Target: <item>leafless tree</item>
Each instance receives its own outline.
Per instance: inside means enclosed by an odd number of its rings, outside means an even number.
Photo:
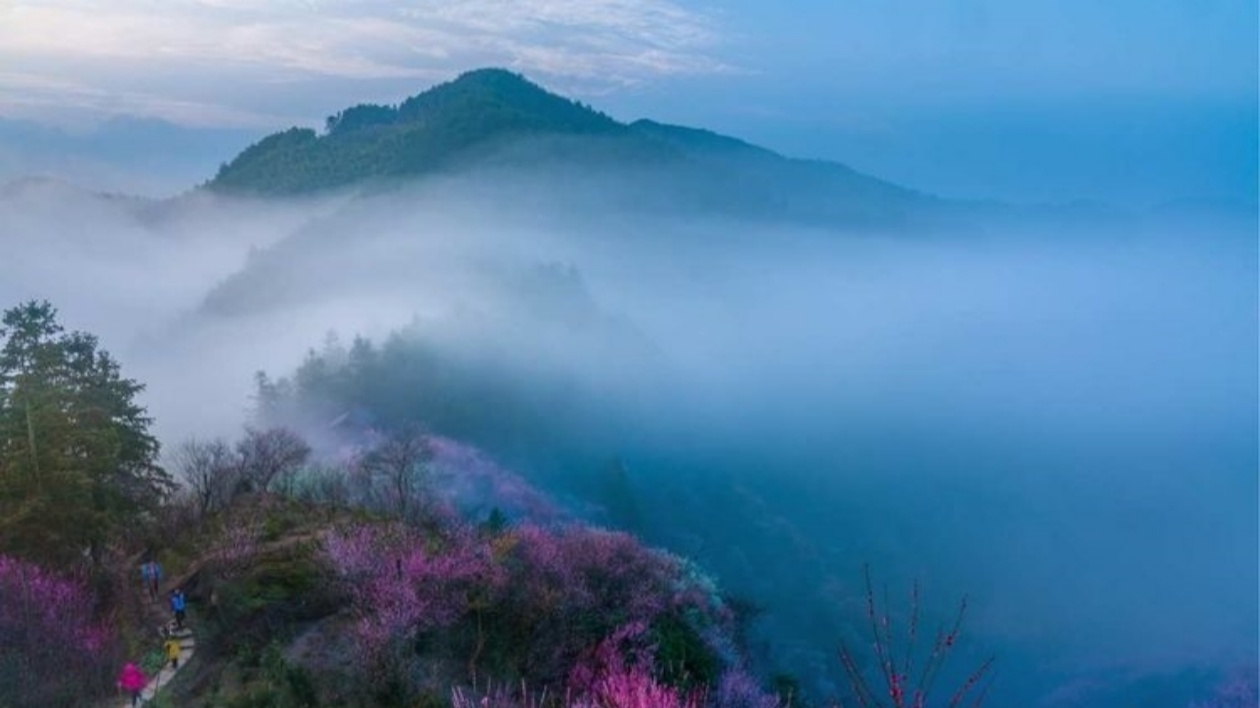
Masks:
[[[240,471],[239,457],[223,439],[199,440],[194,438],[186,441],[178,447],[174,455],[174,466],[191,493],[198,518],[204,518],[206,514],[222,508],[229,502]]]
[[[937,676],[959,639],[967,605],[966,597],[962,600],[951,627],[942,626],[937,631],[925,659],[915,643],[919,633],[920,597],[918,582],[914,586],[905,641],[899,643],[894,635],[895,623],[890,619],[886,587],[883,607],[877,603],[868,565],[864,567],[867,617],[873,637],[871,645],[878,668],[877,678],[870,680],[860,667],[859,654],[846,643],[841,642],[840,661],[850,682],[853,702],[839,701],[839,707],[852,706],[859,708],[921,708],[929,704]],[[984,703],[992,683],[993,658],[989,658],[972,671],[952,693],[948,706],[952,708],[968,705],[977,708]],[[930,705],[941,705],[934,701]]]
[[[363,464],[375,483],[379,480],[384,486],[387,503],[402,520],[407,521],[420,510],[433,454],[426,437],[419,429],[409,428],[392,434],[365,458]]]
[[[299,470],[306,464],[311,454],[311,448],[297,433],[286,428],[272,428],[261,430],[247,427],[245,436],[237,444],[236,449],[239,456],[242,478],[253,490],[265,492],[271,490],[273,483],[285,487],[291,483]]]

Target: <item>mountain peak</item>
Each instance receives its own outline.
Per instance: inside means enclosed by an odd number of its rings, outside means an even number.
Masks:
[[[839,164],[793,160],[742,141],[705,130],[642,120],[626,125],[582,103],[552,92],[521,75],[501,67],[471,70],[394,105],[361,104],[344,110],[327,119],[324,132],[296,127],[265,138],[240,153],[207,184],[210,190],[258,195],[307,194],[330,189],[400,181],[437,172],[513,167],[541,177],[578,176],[579,181],[607,180],[606,195],[629,194],[638,207],[685,208],[821,222],[891,222],[926,203],[918,194],[858,173]]]
[[[495,119],[486,125],[498,128],[526,128],[534,132],[608,132],[623,128],[619,123],[587,106],[549,91],[520,74],[501,68],[482,68],[463,73],[453,80],[433,87],[400,103],[395,111],[400,122],[426,122],[435,117],[475,118],[484,121],[487,113]]]
[[[479,120],[488,129],[526,127],[535,131],[578,132],[605,132],[620,127],[615,121],[587,106],[550,92],[520,74],[501,68],[482,68],[463,73],[453,80],[436,85],[394,106],[360,104],[328,117],[325,128],[328,135],[345,135],[359,130],[401,125],[428,126],[451,120]],[[486,122],[487,115],[495,119]]]
[[[463,72],[447,85],[473,85],[495,87],[521,88],[525,87],[540,91],[546,91],[542,87],[526,78],[523,74],[500,67],[484,67]]]
[[[448,82],[438,84],[394,106],[361,103],[327,118],[323,133],[296,128],[262,139],[222,167],[209,186],[215,190],[275,193],[302,193],[377,179],[391,179],[427,173],[447,165],[477,146],[533,135],[617,135],[626,133],[626,126],[585,105],[550,92],[521,75],[502,68],[486,68],[469,71]]]

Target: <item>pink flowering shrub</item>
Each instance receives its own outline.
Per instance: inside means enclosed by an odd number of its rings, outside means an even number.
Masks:
[[[630,668],[651,670],[655,664],[656,647],[651,643],[647,626],[642,622],[635,621],[621,626],[593,647],[571,668],[568,680],[568,691],[579,696],[589,696],[606,676],[613,673],[623,673]]]
[[[492,560],[489,544],[468,534],[456,533],[442,539],[425,538],[413,530],[401,526],[361,527],[331,536],[326,540],[326,553],[349,593],[356,618],[356,638],[369,665],[380,668],[406,656],[405,648],[417,633],[451,625],[466,614],[478,597],[501,586],[504,573]]]
[[[517,686],[502,684],[489,684],[484,689],[456,687],[451,690],[451,708],[542,708],[555,705],[554,696],[549,696],[545,689],[538,692],[531,691],[527,684],[522,682]]]
[[[779,698],[767,692],[761,686],[745,669],[732,667],[723,674],[711,696],[713,703],[721,708],[781,708]]]
[[[598,681],[589,697],[572,704],[572,708],[656,708],[698,708],[699,702],[695,694],[684,694],[677,689],[659,683],[646,668],[625,668],[607,673]]]
[[[575,666],[570,674],[569,693],[577,698],[569,702],[570,708],[698,708],[699,702],[696,694],[663,684],[654,675],[656,666],[655,647],[648,642],[649,635],[647,625],[637,620],[618,628],[596,646],[589,656]]]
[[[109,687],[118,657],[116,637],[110,629],[93,618],[94,599],[83,582],[56,575],[35,565],[0,555],[0,705],[30,707],[69,705]]]
[[[701,702],[696,694],[683,692],[662,684],[655,679],[648,668],[622,665],[600,676],[589,693],[576,697],[569,693],[563,701],[558,701],[546,691],[532,692],[524,682],[516,689],[499,686],[480,691],[471,691],[458,686],[451,693],[451,708],[542,708],[546,706],[561,706],[565,708],[700,708]]]
[[[544,691],[563,690],[590,697],[597,681],[611,681],[623,690],[639,689],[641,698],[658,695],[636,675],[611,670],[593,653],[611,639],[626,652],[660,648],[660,662],[670,668],[657,671],[650,662],[634,665],[640,673],[663,686],[682,686],[690,690],[718,680],[723,668],[735,658],[731,630],[735,621],[712,580],[686,559],[647,548],[631,535],[578,524],[558,525],[564,515],[520,477],[494,464],[475,448],[429,434],[425,494],[432,495],[419,529],[402,524],[361,525],[327,538],[324,552],[351,600],[360,655],[376,679],[412,684],[419,655],[429,662],[440,660],[465,679],[521,680]],[[493,508],[507,524],[487,524],[474,531],[454,513],[436,514],[440,509],[460,510],[464,518],[481,518]],[[460,700],[518,701],[524,694],[513,691],[500,695],[462,693]],[[370,430],[362,438],[367,446],[374,439]],[[370,480],[357,480],[351,486],[365,487]]]
[[[247,570],[256,561],[262,535],[261,524],[251,519],[241,519],[227,526],[212,549],[211,554],[218,570],[225,577],[230,578],[238,576]]]
[[[629,535],[580,526],[551,530],[531,524],[510,530],[501,540],[501,558],[511,578],[496,609],[496,621],[504,635],[500,640],[529,647],[507,669],[550,686],[566,680],[572,666],[621,626],[637,624],[649,629],[669,616],[682,615],[690,606],[688,597],[674,586],[680,569],[671,557],[651,551]]]
[[[687,585],[678,559],[646,548],[629,535],[580,526],[550,529],[528,524],[498,533],[476,533],[459,526],[436,534],[427,534],[399,525],[359,526],[328,537],[324,550],[351,600],[361,656],[376,675],[400,676],[420,652],[429,660],[441,655],[467,678],[493,677],[590,696],[594,685],[613,675],[621,689],[630,690],[632,678],[611,669],[618,665],[598,653],[614,646],[655,679],[666,675],[652,670],[655,645],[662,636],[677,644],[679,633],[691,639],[684,653],[713,655],[693,625],[717,626],[723,619],[708,592]],[[648,686],[634,684],[645,696],[651,693]]]
[[[698,708],[702,705],[717,708],[781,708],[778,699],[765,691],[742,666],[730,665],[713,684],[702,681],[677,685],[667,679],[669,674],[676,673],[677,667],[667,666],[668,659],[660,654],[659,634],[642,622],[637,621],[619,627],[578,662],[569,673],[568,693],[577,698],[569,703],[572,708],[619,708],[623,706],[636,706],[670,708]]]

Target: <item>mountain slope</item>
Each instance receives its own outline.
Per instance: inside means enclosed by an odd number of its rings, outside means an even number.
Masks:
[[[261,193],[303,193],[379,179],[418,175],[447,166],[455,157],[482,143],[536,134],[591,135],[619,135],[627,132],[626,127],[597,112],[550,93],[516,75],[500,69],[482,69],[463,74],[456,80],[436,86],[395,106],[357,105],[328,118],[323,135],[309,129],[293,128],[264,138],[222,168],[209,185],[216,190]]]
[[[559,175],[564,185],[588,182],[632,192],[635,203],[751,217],[761,216],[813,222],[885,222],[940,208],[938,200],[860,173],[837,163],[794,160],[739,140],[708,131],[641,120],[626,125],[582,104],[554,94],[518,75],[501,69],[478,69],[430,89],[395,106],[357,105],[328,118],[323,133],[297,127],[266,137],[223,166],[206,187],[216,192],[267,195],[307,194],[336,188],[397,183],[417,176],[510,168],[544,180]]]

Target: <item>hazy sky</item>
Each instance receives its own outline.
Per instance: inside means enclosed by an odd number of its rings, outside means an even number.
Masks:
[[[155,118],[198,129],[181,139],[208,138],[234,128],[239,143],[290,124],[314,124],[344,106],[366,101],[394,102],[469,68],[493,64],[517,69],[555,89],[584,98],[623,119],[650,116],[735,133],[795,155],[825,157],[940,193],[1022,199],[1098,198],[1145,203],[1176,198],[1254,200],[1256,143],[1257,9],[1252,0],[1095,1],[1085,0],[872,0],[716,3],[661,0],[411,0],[0,0],[0,117],[82,132],[120,115]],[[0,130],[0,176],[14,172],[23,141]]]

